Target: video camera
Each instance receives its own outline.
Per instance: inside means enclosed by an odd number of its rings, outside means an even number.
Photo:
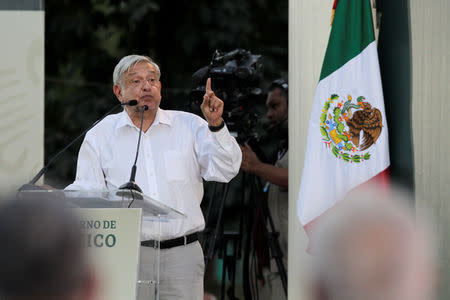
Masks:
[[[254,129],[256,121],[260,118],[257,110],[257,106],[265,101],[260,85],[263,78],[263,65],[261,55],[254,55],[246,50],[240,49],[236,49],[229,52],[221,52],[217,50],[214,53],[210,64],[197,70],[192,76],[192,89],[190,93],[190,102],[192,111],[197,114],[201,115],[200,106],[202,102],[205,91],[205,86],[207,78],[211,78],[212,84],[212,88],[217,97],[224,101],[224,112],[223,117],[226,124],[231,133],[234,134],[239,143],[247,141],[252,138],[257,139],[257,134]]]

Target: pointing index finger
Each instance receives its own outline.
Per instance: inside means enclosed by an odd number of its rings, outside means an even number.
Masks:
[[[206,89],[205,87],[206,92],[212,91],[211,86],[211,78],[208,78],[206,84]]]

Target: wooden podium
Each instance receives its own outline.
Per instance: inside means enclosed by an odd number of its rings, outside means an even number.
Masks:
[[[153,278],[138,278],[139,269],[140,238],[142,218],[158,222],[174,219],[185,218],[185,215],[139,192],[128,190],[76,191],[59,190],[25,190],[19,192],[19,197],[55,197],[64,201],[74,209],[79,218],[83,238],[91,260],[92,265],[100,286],[99,300],[123,300],[136,299],[139,291],[145,293],[146,289],[154,291],[154,299],[159,299],[159,248],[157,252],[157,263],[155,267]]]

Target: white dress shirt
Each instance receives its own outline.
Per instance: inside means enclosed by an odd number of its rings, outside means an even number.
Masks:
[[[158,109],[155,120],[149,129],[142,135],[137,165],[136,182],[146,195],[187,215],[184,220],[172,220],[161,224],[161,239],[166,240],[203,230],[205,225],[204,219],[200,206],[203,195],[203,179],[211,181],[228,182],[238,173],[241,161],[241,151],[235,139],[230,135],[226,126],[218,132],[211,132],[205,120],[191,113]],[[108,116],[87,133],[80,149],[77,166],[76,179],[66,190],[85,190],[116,189],[128,181],[136,152],[139,130],[132,122],[127,113],[123,112]],[[143,219],[141,240],[156,239],[159,226],[155,222]]]

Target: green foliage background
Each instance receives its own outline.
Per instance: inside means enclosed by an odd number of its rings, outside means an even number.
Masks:
[[[208,65],[215,50],[229,51],[239,47],[263,56],[265,80],[262,85],[264,91],[271,80],[281,77],[287,78],[288,66],[288,1],[250,0],[223,0],[219,1],[193,0],[168,1],[164,0],[132,0],[128,1],[108,0],[46,0],[45,5],[46,22],[45,61],[46,84],[45,89],[45,159],[49,158],[117,102],[112,91],[112,72],[115,65],[122,56],[133,53],[149,55],[160,65],[162,72],[163,98],[161,108],[189,110],[188,95],[191,88],[191,76],[198,68]],[[76,160],[80,142],[60,158],[46,173],[46,182],[60,188],[74,180]]]
[[[188,95],[191,89],[191,76],[198,69],[209,64],[215,50],[228,51],[240,48],[262,55],[264,66],[264,80],[261,86],[265,92],[270,81],[281,77],[287,79],[288,71],[288,0],[275,1],[263,0],[181,0],[177,1],[159,0],[131,0],[127,1],[111,0],[46,0],[45,5],[45,83],[45,161],[50,158],[114,105],[118,102],[112,91],[112,70],[121,57],[132,53],[148,55],[158,63],[162,72],[162,108],[190,111]],[[46,173],[45,182],[59,189],[74,181],[77,156],[81,141],[62,155]],[[242,184],[242,173],[232,183],[224,214],[225,229],[238,227]],[[215,260],[207,270],[205,288],[218,294],[220,279],[220,260]],[[273,157],[277,143],[265,139],[266,157]],[[266,125],[262,119],[257,129],[263,137]],[[208,183],[205,187],[205,195],[209,195],[214,185]],[[208,226],[214,226],[217,212],[213,212]],[[242,276],[238,271],[237,286],[242,287]],[[210,199],[205,199],[202,204],[204,209],[215,196]],[[265,116],[264,100],[258,110]],[[238,287],[238,295],[243,289]]]

